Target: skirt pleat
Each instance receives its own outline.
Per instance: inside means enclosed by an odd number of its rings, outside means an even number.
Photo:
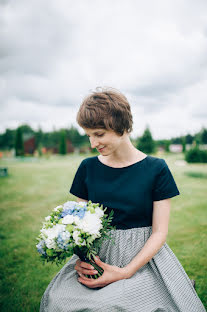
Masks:
[[[169,246],[165,243],[151,260],[136,272],[131,278],[118,281],[110,284],[102,288],[92,289],[78,282],[78,275],[74,268],[78,258],[75,254],[49,284],[42,298],[40,306],[40,312],[98,312],[113,312],[118,311],[139,312],[204,312],[206,311],[183,267]],[[146,227],[123,230],[115,230],[111,231],[114,242],[111,240],[104,241],[99,252],[99,256],[102,261],[111,265],[122,267],[126,266],[141,250],[152,233],[152,227]]]

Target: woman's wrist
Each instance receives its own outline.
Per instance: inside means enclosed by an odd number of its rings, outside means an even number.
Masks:
[[[121,272],[123,279],[127,279],[131,277],[133,275],[130,271],[128,267],[127,266],[120,269],[123,270]]]

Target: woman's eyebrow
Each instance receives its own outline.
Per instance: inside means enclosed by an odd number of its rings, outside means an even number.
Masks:
[[[99,130],[94,132],[91,134],[97,135],[95,134],[99,134],[103,132],[102,130]]]
[[[91,134],[97,135],[95,134],[99,134],[103,132],[102,130],[97,130],[99,131],[95,131],[94,133]],[[85,133],[88,137],[90,135],[86,133]]]
[[[95,134],[99,134],[103,132],[104,131],[100,130],[96,132],[93,133]]]

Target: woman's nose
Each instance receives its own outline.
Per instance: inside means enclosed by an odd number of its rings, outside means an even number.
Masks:
[[[98,143],[96,139],[94,138],[90,138],[91,149],[92,148],[96,148],[98,145]]]

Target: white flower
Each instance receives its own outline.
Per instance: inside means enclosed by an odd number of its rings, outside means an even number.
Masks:
[[[61,233],[61,236],[62,240],[66,241],[70,241],[69,240],[71,236],[71,234],[67,231],[65,231]]]
[[[62,233],[62,238],[65,240],[69,240],[71,236],[71,233],[67,231],[66,231]]]
[[[83,202],[78,202],[78,206],[82,207],[86,207],[87,206],[87,202],[81,201]]]
[[[77,216],[74,216],[74,223],[77,225],[80,220],[81,219]]]
[[[100,218],[96,215],[98,214],[91,214],[90,211],[87,211],[84,216],[83,219],[79,219],[77,223],[78,228],[83,231],[95,236],[98,237],[100,236],[100,232],[99,232],[102,227],[102,224]]]
[[[49,221],[51,218],[51,216],[48,216],[44,218],[46,219],[44,220]]]
[[[61,208],[64,206],[60,205],[58,206],[55,208],[54,207],[54,211],[58,211],[60,207]]]
[[[79,237],[80,233],[81,232],[77,230],[73,232],[73,239],[75,240],[75,244],[78,245],[80,245],[80,239],[82,238]]]
[[[55,243],[54,239],[47,238],[45,241],[46,247],[50,249],[52,248],[55,249],[56,247],[56,241]]]
[[[68,201],[64,203],[63,206],[63,210],[70,209],[72,209],[76,207],[77,206],[77,202],[73,201]]]
[[[72,215],[66,215],[62,220],[62,224],[72,224],[74,221],[74,216]]]
[[[83,246],[86,245],[86,241],[82,239],[79,235],[80,235],[80,231],[76,230],[73,232],[73,239],[75,240],[75,244],[79,246]]]
[[[49,228],[47,229],[43,228],[41,231],[42,237],[45,241],[45,244],[49,249],[54,248],[54,249],[56,248],[56,244],[55,240],[61,232],[65,231],[65,227],[67,226],[60,224],[56,224],[58,225],[53,226],[53,228]]]
[[[97,207],[95,209],[95,214],[100,218],[104,216],[104,212],[101,208]]]
[[[47,228],[49,229],[44,228],[40,231],[42,235],[42,238],[46,240],[47,239],[53,239],[57,237],[60,232],[64,231],[66,226],[61,224],[58,224],[54,226],[51,228]]]

